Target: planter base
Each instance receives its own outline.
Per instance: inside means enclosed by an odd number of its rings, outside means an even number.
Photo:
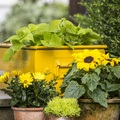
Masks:
[[[79,99],[79,104],[81,109],[81,113],[80,120],[119,120],[119,113],[120,111],[119,107],[120,103],[120,99],[112,99],[108,100],[108,107],[106,108],[96,103],[95,103],[90,99],[81,99],[80,101]]]

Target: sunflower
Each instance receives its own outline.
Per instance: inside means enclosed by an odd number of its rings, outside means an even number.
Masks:
[[[21,73],[21,71],[19,70],[15,70],[11,72],[14,77],[19,77]]]
[[[73,54],[73,56],[75,60],[76,63],[77,61],[77,69],[82,69],[86,71],[89,71],[90,67],[91,69],[95,69],[98,65],[100,65],[101,54],[97,49],[93,50],[91,50],[91,51],[86,49],[82,52],[77,53],[79,54],[74,53],[76,54]]]
[[[21,83],[25,86],[23,87],[28,87],[28,85],[32,85],[32,82],[33,80],[30,74],[28,73],[26,73],[19,76],[19,79],[20,77],[19,83]]]
[[[5,81],[9,80],[9,73],[8,72],[4,72],[6,73],[2,73],[4,74],[0,76],[0,81],[3,82],[7,82]]]
[[[32,74],[34,79],[37,81],[40,81],[45,79],[45,75],[40,73],[41,72],[36,72]]]

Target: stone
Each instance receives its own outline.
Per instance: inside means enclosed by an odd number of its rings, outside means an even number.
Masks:
[[[14,120],[13,110],[12,110],[10,105],[9,105],[11,98],[10,96],[4,93],[4,91],[0,90],[0,120]]]

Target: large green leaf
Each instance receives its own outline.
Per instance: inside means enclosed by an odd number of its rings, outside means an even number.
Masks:
[[[83,85],[79,85],[76,81],[71,81],[66,88],[64,93],[64,97],[69,98],[74,98],[78,99],[79,98],[85,93],[85,89]]]
[[[8,62],[12,59],[13,59],[14,52],[11,46],[9,49],[7,49],[3,57],[3,62]]]
[[[112,77],[114,77],[110,72],[107,77],[108,81],[109,80],[115,79]]]
[[[82,45],[92,45],[93,43],[93,41],[97,40],[93,38],[90,38],[90,37],[86,35],[86,36],[83,37],[82,41]]]
[[[33,24],[29,24],[28,27],[31,32],[32,32],[38,29],[40,27],[37,25]]]
[[[49,29],[50,32],[57,32],[59,29],[59,25],[60,27],[61,20],[54,20],[50,22]]]
[[[30,29],[29,31],[28,27],[22,27],[24,28],[20,28],[17,32],[16,30],[16,35],[18,35],[22,38],[21,39],[29,33],[30,33]]]
[[[38,28],[37,29],[33,28],[31,28],[33,26],[29,26],[31,29],[30,30],[34,29],[32,32],[34,35],[35,36],[43,35],[48,32],[49,32],[49,25],[45,23],[42,23],[37,25]]]
[[[113,66],[115,67],[111,67],[111,69],[116,77],[119,78],[120,78],[120,66]]]
[[[95,72],[99,75],[101,73],[101,69],[97,67],[95,70]]]
[[[23,46],[23,44],[16,40],[13,40],[12,42],[13,46],[12,44],[13,51],[19,51]]]
[[[74,26],[75,27],[72,22],[69,21],[65,19],[62,19],[62,21],[61,28],[68,29],[74,28],[72,27]]]
[[[89,80],[90,79],[88,74],[87,74],[83,76],[81,80],[83,84],[86,84]]]
[[[77,71],[77,63],[74,63],[71,70],[66,77],[71,76],[71,74]]]
[[[80,28],[80,29],[77,34],[79,35],[83,35],[87,34],[90,30],[91,29],[86,29]]]
[[[62,39],[56,34],[45,34],[44,36],[44,40],[41,40],[41,42],[44,46],[53,47],[61,47],[62,45]]]
[[[100,78],[97,74],[93,73],[92,75],[91,73],[89,78],[90,78],[88,81],[88,86],[89,90],[94,91],[92,90],[96,89],[97,86],[99,82]]]
[[[24,90],[22,90],[22,100],[23,102],[26,101],[27,96],[26,95],[26,91]]]
[[[52,34],[50,33],[45,33],[44,36],[43,36],[45,41],[49,43],[52,37]]]
[[[61,84],[60,88],[67,86],[66,85],[70,80],[72,78],[75,76],[76,76],[76,74],[70,75],[73,73],[76,71],[77,71],[77,64],[76,63],[72,66],[71,70],[70,68],[66,76],[64,77],[62,85]]]
[[[120,89],[120,84],[114,84],[107,81],[105,81],[106,85],[106,91],[109,92],[115,91]]]
[[[69,43],[65,41],[64,42],[65,44],[74,50],[74,47]]]
[[[92,90],[96,89],[97,86],[99,82],[100,78],[96,73],[91,73],[93,74],[88,74],[86,75],[81,79],[83,84],[87,84],[89,90],[94,91]]]
[[[106,95],[107,97],[107,92],[104,91],[99,88],[96,88],[93,92],[91,91],[88,92],[90,99],[91,97],[94,101],[95,102],[96,102],[105,107],[107,107],[107,100]]]
[[[18,35],[14,35],[10,37],[5,41],[17,40],[21,39],[20,38],[20,36]]]
[[[34,38],[32,33],[28,33],[27,35],[23,37],[20,41],[26,40],[27,41],[32,40],[30,41],[34,41]]]
[[[19,101],[18,99],[12,99],[10,103],[11,107],[12,106],[16,105]]]
[[[93,38],[97,40],[98,39],[100,39],[99,35],[96,33],[91,30],[93,29],[90,29],[87,35],[91,38]]]

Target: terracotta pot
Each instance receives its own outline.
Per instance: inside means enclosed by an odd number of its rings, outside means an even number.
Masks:
[[[54,115],[47,115],[49,116],[45,116],[45,120],[80,120],[76,117],[68,118],[58,117]]]
[[[109,99],[108,102],[108,107],[106,108],[102,106],[97,103],[96,104],[93,100],[89,99],[81,99],[80,98],[79,103],[81,109],[81,113],[80,120],[119,120],[119,111],[120,113],[119,109],[120,111],[119,107],[120,103],[120,99]]]
[[[14,114],[14,119],[17,120],[44,120],[44,117],[43,108],[22,108],[12,107]]]

